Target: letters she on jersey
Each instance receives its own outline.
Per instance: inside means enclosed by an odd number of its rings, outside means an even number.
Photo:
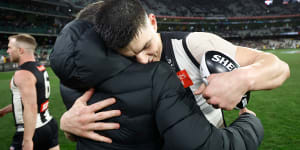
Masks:
[[[207,51],[203,56],[200,67],[200,71],[201,75],[203,78],[207,78],[210,74],[216,73],[229,72],[240,67],[240,65],[232,58],[228,55],[227,54],[216,51]],[[242,98],[240,103],[237,105],[236,109],[240,109],[245,107],[248,103],[250,99],[250,92],[248,91]]]

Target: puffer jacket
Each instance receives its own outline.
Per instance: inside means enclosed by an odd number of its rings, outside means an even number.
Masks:
[[[54,71],[59,78],[62,84],[61,89],[61,93],[64,102],[69,109],[76,99],[82,94],[84,90],[91,87],[95,87],[95,93],[89,101],[89,105],[109,97],[116,97],[117,103],[104,110],[120,109],[122,113],[121,117],[117,117],[106,120],[108,122],[119,122],[121,128],[117,130],[99,131],[99,134],[112,138],[113,144],[102,143],[79,137],[77,143],[77,149],[82,150],[113,150],[156,150],[160,149],[169,150],[256,150],[263,139],[263,128],[259,119],[251,114],[245,113],[235,120],[230,126],[223,129],[216,128],[208,122],[196,104],[193,95],[189,95],[182,86],[176,75],[172,72],[167,64],[160,62],[152,63],[147,65],[135,63],[104,47],[102,41],[94,31],[93,25],[83,21],[75,20],[65,26],[57,38],[53,51],[50,56],[51,66]]]

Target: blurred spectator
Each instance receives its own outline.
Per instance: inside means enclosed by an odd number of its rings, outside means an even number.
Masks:
[[[300,39],[290,38],[274,38],[270,39],[247,39],[229,40],[236,45],[245,46],[245,47],[249,47],[262,50],[269,49],[280,49],[295,48],[299,48],[300,43]]]
[[[0,64],[6,63],[6,56],[2,55],[0,57]]]

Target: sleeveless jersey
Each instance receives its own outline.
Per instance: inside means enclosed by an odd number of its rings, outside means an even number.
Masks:
[[[160,34],[163,44],[163,48],[162,52],[161,61],[167,62],[177,74],[177,75],[188,92],[192,94],[195,90],[199,88],[202,83],[200,72],[200,65],[195,59],[189,50],[186,44],[186,36],[190,33],[186,32],[163,32]],[[209,105],[204,98],[200,95],[194,95],[196,101],[201,110],[206,117],[208,121],[217,127],[225,127],[224,117],[223,119],[223,113],[221,109],[216,109]]]
[[[31,72],[35,77],[37,81],[35,87],[36,85],[37,101],[37,114],[36,128],[39,128],[47,124],[52,118],[48,110],[48,106],[50,93],[50,84],[48,74],[45,67],[43,65],[39,65],[35,62],[27,62],[19,66],[18,70],[27,70]],[[13,76],[10,85],[12,94],[12,98],[13,112],[15,123],[17,130],[17,132],[23,132],[24,130],[23,110],[22,97],[18,87],[17,87],[14,82],[14,78]]]

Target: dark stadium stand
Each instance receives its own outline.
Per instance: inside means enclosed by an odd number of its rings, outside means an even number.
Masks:
[[[142,0],[141,2],[149,13],[153,13],[157,15],[158,27],[158,31],[187,31],[210,32],[217,34],[240,45],[252,47],[260,49],[287,48],[297,48],[300,44],[299,40],[300,28],[300,4],[299,0],[281,0],[275,1],[270,5],[266,5],[263,0],[240,1],[232,0],[176,0]],[[9,35],[20,33],[28,33],[33,35],[37,38],[39,45],[37,56],[42,59],[47,57],[51,49],[57,35],[67,22],[71,21],[75,16],[78,11],[88,4],[97,1],[95,0],[1,0],[0,3],[0,57],[6,55],[7,39]]]
[[[265,5],[263,0],[240,1],[234,0],[200,0],[202,1],[196,0],[154,0],[148,1],[144,0],[146,1],[142,1],[144,5],[150,12],[154,12],[158,15],[175,16],[189,16],[196,17],[203,16],[207,17],[222,16],[226,17],[239,16],[249,16],[276,15],[291,14],[300,13],[300,8],[299,10],[300,3],[295,2],[287,5],[283,5],[281,1],[276,1],[270,6]]]
[[[21,1],[23,0],[1,0],[0,5],[0,59],[1,57],[0,64],[0,71],[4,69],[9,70],[15,68],[15,65],[8,64],[9,60],[7,58],[4,62],[2,57],[7,56],[6,52],[7,46],[8,36],[15,34],[22,33],[28,33],[34,35],[38,43],[38,47],[36,53],[36,59],[45,64],[48,64],[48,56],[51,51],[57,35],[66,23],[70,21],[74,18],[74,13],[69,10],[74,8],[69,4],[64,2],[56,1],[58,2],[37,0]],[[6,62],[4,67],[3,63]]]
[[[208,17],[208,16],[212,17],[219,16],[229,17],[236,16],[259,16],[276,15],[291,14],[300,13],[300,8],[299,10],[300,3],[295,0],[287,0],[291,2],[287,5],[282,4],[283,0],[274,1],[272,5],[267,6],[263,0],[240,1],[234,0],[200,0],[202,1],[196,0],[141,0],[141,1],[145,7],[149,12],[153,12],[158,15],[167,16],[183,16],[196,17],[203,16]],[[88,4],[97,1],[95,0],[64,0],[80,7],[86,6]]]

